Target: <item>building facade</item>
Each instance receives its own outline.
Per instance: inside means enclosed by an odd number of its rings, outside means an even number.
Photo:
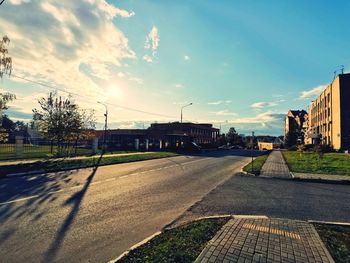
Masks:
[[[190,143],[193,142],[205,147],[216,143],[219,133],[219,129],[213,128],[212,124],[183,123],[175,122],[170,123],[154,123],[147,129],[118,129],[108,130],[106,139],[108,147],[118,149],[156,150],[161,149],[178,149],[185,146]],[[100,142],[103,142],[104,131],[96,131]]]
[[[338,75],[330,85],[320,94],[318,98],[311,103],[309,110],[309,120],[308,143],[318,144],[319,143],[332,146],[336,150],[348,150],[350,147],[350,73]]]
[[[284,139],[284,143],[289,144],[287,143],[294,144],[303,144],[305,141],[305,134],[307,133],[308,127],[308,113],[304,110],[289,110],[285,118]],[[292,142],[288,142],[288,140],[292,140],[289,138],[294,138]]]

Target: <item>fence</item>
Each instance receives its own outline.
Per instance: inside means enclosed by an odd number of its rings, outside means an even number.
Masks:
[[[68,141],[62,142],[59,146],[56,141],[42,140],[37,140],[34,142],[22,137],[16,137],[15,141],[8,143],[0,144],[0,160],[22,159],[37,158],[63,157],[85,155],[90,155],[96,153],[98,150],[97,144],[98,145],[97,141]]]

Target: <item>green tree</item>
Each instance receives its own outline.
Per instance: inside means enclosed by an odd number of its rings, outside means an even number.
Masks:
[[[285,143],[287,147],[291,147],[296,145],[297,143],[297,134],[293,132],[289,132],[286,134],[286,138]]]
[[[9,45],[10,41],[10,39],[6,36],[4,36],[0,41],[0,78],[1,80],[5,74],[10,75],[12,70],[12,58],[8,56],[8,50],[7,46]],[[15,95],[7,92],[4,93],[0,92],[0,142],[6,142],[8,138],[8,132],[3,126],[3,111],[7,109],[7,103],[15,99]]]
[[[33,119],[40,133],[46,138],[52,141],[57,141],[58,153],[61,154],[63,147],[63,142],[71,142],[75,141],[77,146],[78,139],[83,139],[84,130],[94,128],[94,113],[88,114],[86,110],[81,110],[76,103],[74,103],[71,97],[63,98],[55,93],[49,93],[47,98],[42,98],[38,100],[40,107],[39,109],[33,109]]]
[[[226,135],[227,136],[227,140],[231,145],[235,144],[236,140],[238,136],[238,134],[234,127],[231,127]]]

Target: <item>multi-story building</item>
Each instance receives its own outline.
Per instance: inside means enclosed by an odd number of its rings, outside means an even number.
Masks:
[[[318,98],[311,103],[309,110],[309,122],[308,143],[314,143],[312,144],[320,143],[332,146],[336,150],[346,150],[350,148],[350,74],[339,74],[328,87],[320,94]]]
[[[284,138],[284,142],[287,143],[288,136],[289,138],[293,138],[296,140],[293,142],[288,142],[293,144],[300,143],[304,143],[304,136],[307,131],[308,123],[308,113],[304,110],[289,110],[285,118]]]

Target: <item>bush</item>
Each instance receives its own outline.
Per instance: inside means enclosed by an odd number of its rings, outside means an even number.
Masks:
[[[290,151],[297,151],[297,149],[298,149],[296,145],[292,146],[287,149]]]

